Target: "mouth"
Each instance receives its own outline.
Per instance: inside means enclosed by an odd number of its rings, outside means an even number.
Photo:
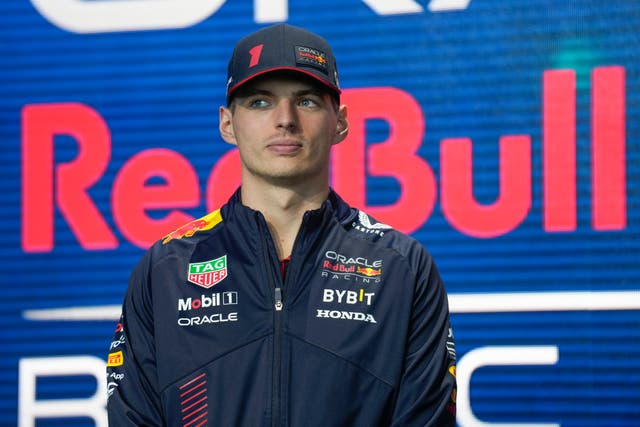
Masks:
[[[299,141],[287,139],[280,139],[271,142],[267,145],[267,149],[272,152],[278,155],[290,155],[295,154],[302,149],[302,145]]]

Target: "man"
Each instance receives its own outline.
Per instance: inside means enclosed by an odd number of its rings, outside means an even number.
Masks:
[[[110,425],[195,426],[451,426],[455,424],[455,358],[445,291],[431,257],[419,243],[349,206],[328,187],[330,147],[344,140],[348,131],[346,107],[339,104],[340,91],[335,60],[327,41],[305,30],[287,25],[274,25],[246,37],[238,43],[230,60],[226,107],[219,108],[221,138],[239,148],[242,170],[242,187],[222,208],[169,234],[150,249],[133,272],[108,360]]]

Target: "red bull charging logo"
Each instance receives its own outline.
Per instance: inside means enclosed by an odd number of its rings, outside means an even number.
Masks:
[[[199,231],[212,229],[212,228],[223,220],[222,219],[219,209],[199,219],[194,220],[180,227],[163,238],[162,243],[166,244],[172,240],[176,239],[180,239],[184,237],[190,237]]]

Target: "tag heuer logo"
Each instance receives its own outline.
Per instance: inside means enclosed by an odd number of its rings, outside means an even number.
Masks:
[[[227,256],[225,255],[216,259],[198,263],[189,263],[188,281],[192,283],[207,289],[218,283],[227,277]]]

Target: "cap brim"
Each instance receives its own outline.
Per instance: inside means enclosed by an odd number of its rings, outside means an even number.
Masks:
[[[279,67],[275,67],[263,70],[252,75],[231,86],[227,93],[227,100],[229,100],[237,89],[251,80],[257,77],[270,73],[278,71],[291,71],[300,73],[312,78],[317,81],[321,83],[333,92],[339,95],[341,94],[341,90],[328,82],[317,75],[313,73],[296,67],[286,66],[281,66]]]

